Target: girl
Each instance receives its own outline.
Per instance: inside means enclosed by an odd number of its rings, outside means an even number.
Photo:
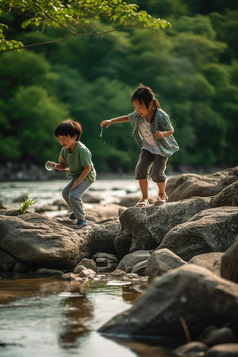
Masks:
[[[132,135],[141,148],[141,152],[135,171],[135,178],[139,181],[142,197],[136,205],[136,207],[145,207],[149,205],[148,198],[148,178],[151,167],[153,163],[152,180],[158,185],[158,196],[154,204],[157,206],[165,203],[168,199],[165,189],[166,189],[166,178],[165,171],[168,158],[170,156],[180,149],[173,135],[174,131],[169,117],[162,109],[152,90],[148,87],[141,84],[135,91],[132,96],[132,101],[135,111],[129,114],[108,120],[105,120],[100,123],[101,127],[105,125],[107,129],[113,123],[131,122],[133,125],[133,131]]]

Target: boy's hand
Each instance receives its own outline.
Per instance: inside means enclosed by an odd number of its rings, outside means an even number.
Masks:
[[[105,120],[101,122],[100,125],[101,127],[106,126],[107,129],[112,123],[112,121],[110,120]]]

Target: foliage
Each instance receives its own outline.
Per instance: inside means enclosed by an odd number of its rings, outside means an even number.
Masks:
[[[29,1],[21,0],[1,0],[0,9],[0,14],[9,12],[10,13],[20,14],[24,16],[21,25],[24,29],[30,26],[34,26],[40,29],[42,33],[47,26],[53,26],[58,28],[62,28],[65,32],[64,37],[54,41],[60,41],[67,36],[72,36],[70,37],[101,35],[109,32],[105,30],[99,32],[95,29],[94,24],[95,20],[106,20],[117,24],[116,28],[109,30],[111,31],[122,28],[131,29],[129,28],[140,27],[148,29],[155,29],[164,28],[170,25],[166,20],[153,18],[144,11],[140,11],[138,5],[134,4],[128,4],[123,0],[105,0],[101,1],[89,0],[70,0],[66,1],[52,0],[50,2],[46,0],[33,0]],[[25,47],[22,41],[12,38],[8,39],[5,34],[7,27],[5,23],[0,23],[0,52],[17,49],[19,50]]]
[[[190,167],[233,166],[237,165],[237,143],[236,134],[238,130],[238,57],[236,35],[238,29],[237,12],[229,2],[221,8],[222,0],[210,3],[196,0],[147,0],[139,0],[138,5],[145,11],[150,11],[155,17],[167,15],[173,24],[173,28],[168,28],[164,31],[149,31],[139,28],[114,32],[115,27],[102,19],[94,22],[95,32],[100,33],[106,30],[107,36],[89,36],[73,37],[65,41],[48,46],[38,47],[33,51],[9,52],[0,55],[0,113],[2,161],[26,161],[41,164],[48,160],[57,160],[61,148],[53,131],[60,121],[70,117],[82,123],[83,127],[82,141],[91,150],[97,171],[131,172],[136,164],[140,150],[132,137],[132,127],[130,123],[116,124],[104,129],[102,138],[100,135],[100,122],[105,119],[127,114],[134,110],[130,97],[131,92],[141,83],[150,86],[157,95],[163,109],[169,114],[175,130],[174,134],[181,149],[168,160],[168,167],[177,169],[181,166]],[[23,39],[25,44],[50,41],[63,36],[65,30],[59,27],[46,27],[44,33],[36,32],[32,25],[28,27],[27,31],[18,33],[18,17],[13,14],[5,14],[4,20],[8,25],[12,38]],[[169,6],[162,6],[163,2]],[[161,15],[160,8],[164,9]]]
[[[17,159],[21,161],[38,163],[41,160],[47,161],[52,150],[58,147],[56,142],[52,141],[52,133],[57,125],[69,115],[66,104],[62,103],[53,95],[58,78],[55,72],[49,72],[50,66],[45,59],[40,56],[30,52],[22,52],[15,57],[14,53],[6,53],[0,62],[0,73],[2,85],[0,91],[1,96],[4,100],[2,107],[2,111],[7,121],[1,133],[2,139],[1,143],[5,149],[4,156],[7,160]],[[14,87],[11,86],[14,82]]]
[[[20,206],[19,211],[19,215],[24,214],[29,206],[30,206],[36,203],[38,201],[33,201],[33,199],[25,198],[23,204]]]

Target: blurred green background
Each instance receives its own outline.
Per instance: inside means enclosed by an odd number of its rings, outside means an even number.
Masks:
[[[100,138],[100,121],[132,112],[131,93],[140,83],[152,87],[163,109],[169,114],[175,130],[174,135],[180,146],[180,151],[170,158],[168,167],[175,170],[182,166],[188,166],[196,168],[227,167],[237,166],[238,156],[237,144],[238,122],[238,0],[139,0],[134,2],[153,16],[163,18],[171,22],[172,27],[154,32],[141,29],[126,31],[113,32],[104,36],[82,37],[67,40],[57,44],[37,47],[33,50],[12,51],[0,54],[0,124],[1,162],[27,162],[41,165],[48,160],[57,160],[61,148],[54,134],[55,127],[69,116],[83,125],[83,134],[81,140],[92,152],[95,166],[98,172],[131,172],[136,164],[140,150],[132,137],[132,127],[130,123],[116,124],[105,130]],[[42,35],[32,27],[19,33],[18,18],[13,14],[5,14],[0,18],[9,25],[9,30],[15,38],[24,38],[25,43],[43,42],[61,36],[61,29],[47,28]],[[97,23],[97,29],[113,27],[107,23]]]

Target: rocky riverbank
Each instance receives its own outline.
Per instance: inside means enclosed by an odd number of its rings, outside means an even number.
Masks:
[[[66,175],[64,171],[55,170],[51,171],[47,171],[43,165],[28,164],[22,163],[13,163],[9,162],[5,164],[0,164],[0,181],[37,181],[54,180],[65,179]],[[125,178],[129,177],[130,178],[134,176],[134,172],[128,173],[129,174],[123,173],[114,173],[98,173],[97,176],[101,178]]]
[[[43,165],[39,165],[23,163],[14,163],[8,162],[5,164],[0,164],[0,181],[37,181],[52,180],[63,179],[66,177],[65,172],[61,171],[47,171]],[[167,175],[169,176],[178,175],[189,172],[201,175],[216,172],[222,169],[214,168],[207,169],[201,168],[194,168],[186,166],[187,167],[180,166],[177,170],[167,169]],[[129,178],[134,177],[134,171],[126,173],[120,172],[115,173],[111,172],[107,173],[97,173],[97,178]]]
[[[92,215],[87,212],[88,226],[78,229],[68,217],[48,217],[42,212],[26,213],[20,216],[17,210],[0,209],[0,268],[3,276],[22,273],[26,276],[58,276],[61,280],[94,279],[100,274],[106,274],[108,278],[133,279],[148,281],[148,287],[131,309],[117,316],[99,329],[100,333],[117,338],[127,337],[135,339],[153,339],[160,343],[172,340],[180,344],[189,342],[173,352],[177,355],[210,356],[238,356],[238,329],[237,325],[238,279],[237,257],[238,251],[238,166],[209,175],[183,174],[168,181],[167,190],[169,201],[166,205],[135,208],[133,198],[121,200],[120,204],[102,208],[99,204],[91,209]]]

